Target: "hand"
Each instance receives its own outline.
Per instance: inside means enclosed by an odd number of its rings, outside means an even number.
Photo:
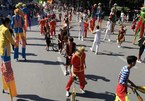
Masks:
[[[73,73],[72,76],[74,79],[76,76],[76,74]]]

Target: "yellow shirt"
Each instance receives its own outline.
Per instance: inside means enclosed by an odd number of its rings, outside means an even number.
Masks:
[[[7,48],[7,53],[8,51],[7,55],[10,56],[11,49],[10,44],[10,43],[14,45],[15,43],[10,32],[8,28],[3,25],[1,25],[0,28],[0,56],[3,56],[4,54],[4,49]]]

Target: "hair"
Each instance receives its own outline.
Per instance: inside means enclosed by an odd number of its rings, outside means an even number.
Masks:
[[[74,38],[73,40],[73,37],[69,37],[69,41],[72,42],[73,42]]]
[[[100,28],[98,24],[96,27],[98,30]]]
[[[9,18],[5,17],[6,18],[1,18],[2,24],[6,25],[6,24],[10,23],[11,20]]]
[[[137,58],[138,57],[131,55],[133,56],[127,56],[126,60],[127,58],[127,63],[129,64],[133,64],[131,63],[136,62]]]

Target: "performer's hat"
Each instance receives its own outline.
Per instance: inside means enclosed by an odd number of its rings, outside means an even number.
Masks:
[[[98,3],[98,6],[101,6],[101,3]]]
[[[22,7],[26,7],[26,4],[23,4]]]
[[[19,6],[19,4],[16,4],[15,7],[18,8]]]
[[[117,6],[117,3],[114,3],[114,6]]]
[[[24,4],[21,2],[19,2],[18,5],[21,6]]]

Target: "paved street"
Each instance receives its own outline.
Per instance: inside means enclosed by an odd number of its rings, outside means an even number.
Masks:
[[[13,51],[12,54],[12,65],[13,69],[17,88],[18,96],[14,98],[14,101],[69,101],[69,96],[68,99],[65,95],[65,87],[67,83],[69,76],[64,76],[64,68],[65,58],[57,52],[51,51],[51,46],[49,51],[45,51],[45,43],[44,36],[40,36],[39,27],[35,22],[31,29],[33,30],[27,32],[27,60],[25,63],[22,59],[20,55],[20,61],[16,62],[13,58]],[[93,36],[89,31],[89,37],[84,40],[83,42],[77,39],[78,33],[78,25],[74,17],[72,25],[73,28],[70,30],[71,36],[73,36],[78,47],[79,46],[84,45],[86,49],[86,56],[87,54],[86,61],[87,67],[85,72],[86,76],[86,79],[88,83],[85,88],[86,93],[82,95],[79,89],[79,85],[77,83],[75,84],[77,93],[76,97],[77,101],[114,101],[115,95],[115,91],[118,79],[118,75],[121,69],[126,63],[126,56],[131,55],[136,55],[137,57],[139,47],[132,44],[133,32],[130,28],[130,24],[127,24],[127,28],[128,28],[126,36],[126,41],[122,44],[122,48],[118,48],[116,43],[118,24],[116,28],[116,34],[111,36],[111,42],[105,41],[106,42],[101,42],[98,55],[96,55],[88,49],[91,47],[93,40]],[[130,78],[135,84],[140,85],[145,85],[145,79],[144,81],[145,73],[145,63],[138,64],[138,62],[135,67],[131,71]],[[4,93],[0,92],[0,101],[10,101],[9,95]],[[131,93],[130,96],[131,101],[137,101],[136,95],[129,89]],[[0,79],[0,91],[2,91],[2,82]],[[145,99],[145,95],[139,93],[144,99]],[[106,22],[103,22],[103,26],[105,29]],[[142,57],[143,61],[145,56],[143,53]],[[57,28],[57,33],[59,33],[59,28]],[[104,32],[101,37],[102,39],[104,36]]]

